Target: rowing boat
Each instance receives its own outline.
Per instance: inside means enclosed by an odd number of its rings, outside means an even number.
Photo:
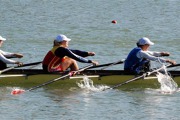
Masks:
[[[87,70],[83,71],[79,74],[72,77],[63,79],[48,85],[45,87],[56,88],[65,88],[78,87],[76,82],[80,82],[83,78],[85,76],[89,77],[93,82],[94,86],[99,85],[106,85],[111,86],[116,85],[125,81],[133,78],[138,76],[136,76],[131,74],[127,74],[122,70]],[[52,79],[58,78],[59,77],[65,74],[66,73],[46,73],[44,72],[40,69],[12,69],[12,70],[5,72],[4,73],[0,75],[0,86],[17,87],[21,87],[25,88],[35,86],[43,83]],[[121,88],[123,89],[146,88],[159,88],[160,86],[158,82],[156,77],[152,75],[147,78],[132,82],[122,86]],[[169,71],[169,72],[177,84],[180,85],[180,71]]]

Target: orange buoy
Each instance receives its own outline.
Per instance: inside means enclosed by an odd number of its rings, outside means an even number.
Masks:
[[[112,20],[113,25],[114,24],[117,24],[117,21],[116,20]]]
[[[11,95],[15,95],[20,94],[25,92],[25,90],[21,89],[14,89],[11,93]]]

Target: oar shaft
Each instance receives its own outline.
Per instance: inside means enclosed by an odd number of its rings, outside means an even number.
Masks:
[[[35,86],[25,91],[31,91],[35,89],[39,88],[52,83],[63,79],[72,75],[72,73],[75,73],[84,71],[84,70],[89,68],[90,67],[94,66],[92,63],[91,65],[84,67],[76,71],[69,72],[68,74],[62,76],[55,79],[50,80],[44,83],[37,86]]]
[[[180,66],[180,64],[174,64],[176,65],[171,65],[166,68],[170,68]]]
[[[5,72],[13,69],[17,67],[15,66],[11,67],[10,67],[0,71],[0,75],[1,74]]]
[[[35,65],[42,63],[42,61],[38,62],[36,62],[32,63],[24,64],[21,66],[17,66],[19,69],[19,67],[23,67]]]
[[[33,90],[44,86],[50,84],[59,80],[67,77],[70,76],[70,72],[69,74],[63,76],[52,80],[46,82],[37,86],[35,86],[25,91],[32,91]]]
[[[119,87],[130,82],[138,80],[145,77],[144,73],[143,75],[136,77],[133,79],[131,79],[119,84],[112,87],[112,89],[118,88]]]
[[[140,76],[134,78],[126,81],[122,83],[116,85],[110,88],[114,89],[119,87],[125,84],[135,81],[150,75],[154,73],[159,71],[164,68],[164,67],[165,66],[161,67],[150,72],[147,72]],[[167,68],[169,66],[168,64]],[[109,87],[108,89],[110,89]]]
[[[42,62],[33,62],[35,63],[31,63],[25,64],[21,66],[16,66],[10,67],[0,71],[0,74],[11,70],[15,68],[24,67],[34,65],[40,64]]]
[[[95,68],[104,67],[105,66],[109,66],[113,64],[113,65],[120,64],[124,63],[124,61],[119,61],[116,63],[112,62],[112,63],[103,64],[95,66],[93,66],[87,69]]]
[[[111,66],[115,65],[119,63],[120,65],[120,63],[124,63],[125,59],[118,61],[106,66],[101,69],[102,70],[103,70]]]

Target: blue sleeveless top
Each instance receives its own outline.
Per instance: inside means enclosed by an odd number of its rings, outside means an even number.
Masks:
[[[141,62],[142,59],[137,57],[136,54],[142,49],[138,47],[137,47],[133,49],[128,55],[125,61],[124,68],[126,70],[132,70],[130,69],[138,63]]]

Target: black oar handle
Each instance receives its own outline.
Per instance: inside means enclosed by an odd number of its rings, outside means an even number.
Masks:
[[[170,68],[180,66],[180,64],[174,64],[176,65],[171,65],[166,68]]]

